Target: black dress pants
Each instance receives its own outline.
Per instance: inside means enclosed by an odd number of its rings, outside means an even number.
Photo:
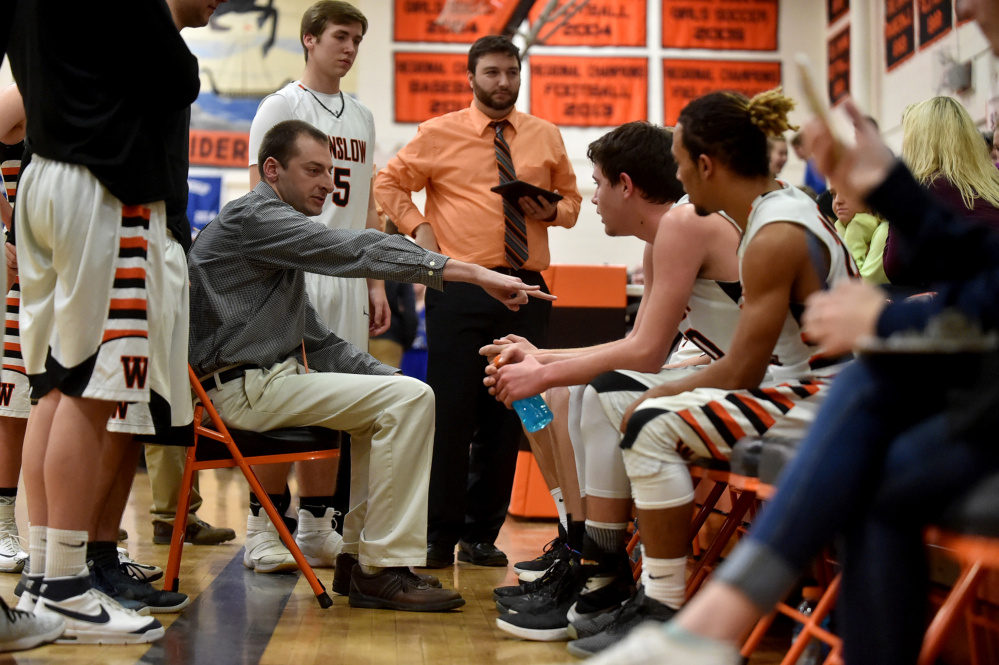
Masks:
[[[540,348],[545,344],[551,303],[533,298],[517,312],[512,312],[477,286],[463,283],[449,283],[443,292],[428,290],[426,297],[426,320],[429,352],[427,380],[436,395],[436,428],[430,484],[428,519],[428,543],[452,547],[459,539],[469,542],[494,542],[504,521],[510,500],[521,428],[518,416],[489,394],[483,383],[486,358],[478,354],[479,349],[497,338],[511,333],[524,336]],[[540,284],[547,293],[547,287],[539,272],[511,271],[526,283]]]

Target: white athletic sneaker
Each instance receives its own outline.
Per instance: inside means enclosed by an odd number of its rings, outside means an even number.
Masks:
[[[20,573],[24,567],[24,563],[28,558],[28,554],[21,547],[16,522],[12,519],[2,519],[0,523],[0,572],[15,573]]]
[[[60,617],[65,621],[66,629],[56,642],[71,644],[135,644],[151,642],[163,636],[165,631],[159,621],[126,609],[106,595],[90,587],[89,573],[85,576],[45,579],[41,586],[41,593],[34,610],[36,617]]]
[[[117,549],[119,562],[121,569],[128,575],[137,581],[142,582],[151,582],[160,579],[163,575],[163,569],[154,565],[140,563],[130,558],[128,550],[119,546]]]
[[[0,598],[0,652],[18,651],[32,648],[53,641],[62,634],[65,628],[65,621],[59,616],[37,616],[32,613],[9,608],[4,601]]]
[[[314,567],[334,568],[337,556],[342,552],[344,544],[342,536],[334,530],[334,519],[341,514],[328,507],[323,517],[317,518],[308,510],[298,510],[298,528],[296,536],[296,542],[302,551],[307,562]]]
[[[692,635],[670,624],[664,626],[660,623],[650,622],[640,625],[629,633],[623,640],[585,661],[583,665],[617,665],[621,663],[632,665],[738,665],[743,661],[734,645],[724,643]]]
[[[243,561],[245,567],[252,569],[259,573],[269,573],[296,570],[297,564],[289,551],[281,541],[277,531],[266,514],[254,517],[251,513],[247,519],[247,537]]]

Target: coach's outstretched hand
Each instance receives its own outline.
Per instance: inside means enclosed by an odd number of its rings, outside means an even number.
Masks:
[[[528,303],[528,297],[534,297],[546,300],[553,301],[557,298],[553,295],[542,292],[540,285],[529,285],[523,282],[520,278],[496,272],[480,266],[451,259],[445,265],[443,276],[444,281],[457,281],[470,283],[478,285],[491,296],[502,303],[512,311],[518,311],[521,305]]]

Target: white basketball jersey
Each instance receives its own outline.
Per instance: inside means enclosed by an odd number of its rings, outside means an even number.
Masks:
[[[329,135],[333,166],[334,190],[327,199],[321,214],[312,219],[332,229],[363,230],[366,225],[371,184],[374,166],[375,134],[373,116],[365,106],[348,94],[328,94],[312,91],[296,80],[263,100],[251,130],[250,151],[255,157],[264,133],[277,122],[290,119],[304,120]],[[306,287],[312,304],[331,331],[362,350],[368,349],[368,303],[366,279],[340,278],[306,272]]]
[[[830,262],[828,273],[823,276],[830,286],[842,279],[857,277],[859,273],[852,257],[833,227],[824,217],[813,200],[798,189],[778,180],[782,188],[759,196],[753,202],[746,229],[739,248],[740,274],[745,251],[761,228],[771,223],[792,223],[801,225],[826,248]],[[780,381],[802,377],[828,364],[828,360],[817,356],[818,348],[803,341],[800,318],[804,305],[792,302],[774,350],[769,371],[773,380]]]
[[[714,360],[721,358],[730,349],[733,336],[739,318],[742,289],[740,282],[725,282],[698,278],[694,282],[683,319],[679,323],[679,332],[691,343]],[[685,195],[676,202],[675,207],[689,203],[689,197]],[[683,355],[670,358],[670,362],[676,362],[683,359]],[[685,344],[676,352],[681,353],[684,347],[689,348],[689,344]],[[729,220],[736,229],[741,231],[737,225]]]

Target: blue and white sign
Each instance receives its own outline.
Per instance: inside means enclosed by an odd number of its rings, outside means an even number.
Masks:
[[[221,205],[222,176],[198,176],[190,175],[188,179],[189,195],[187,214],[192,227],[192,236],[194,236],[218,215]]]

